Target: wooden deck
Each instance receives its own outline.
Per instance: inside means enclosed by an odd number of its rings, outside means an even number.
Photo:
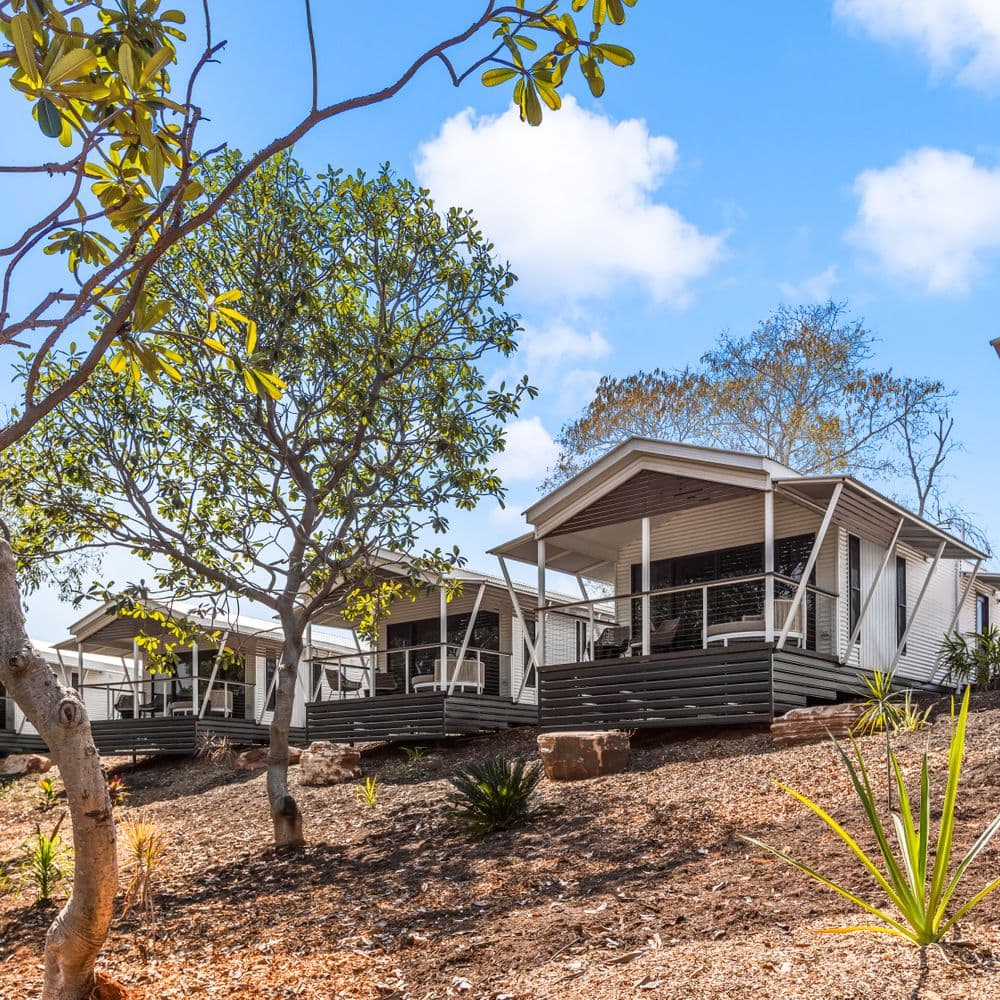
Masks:
[[[512,699],[498,696],[429,691],[410,694],[380,695],[373,698],[355,698],[308,703],[307,708],[307,739],[349,743],[388,740],[410,741],[489,732],[520,724],[537,725],[538,711],[535,705],[515,704]]]
[[[858,685],[855,669],[841,667],[835,659],[811,652],[787,649],[779,652],[769,644],[754,643],[728,647],[560,665],[546,665],[539,670],[540,727],[544,730],[662,728],[769,723],[771,719],[794,707],[836,701]]]
[[[268,728],[247,720],[218,718],[168,717],[164,718],[124,719],[91,722],[92,734],[99,753],[105,756],[121,754],[149,755],[154,754],[191,755],[197,750],[204,735],[210,732],[221,738],[226,737],[235,745],[267,744],[268,740]],[[24,751],[47,750],[46,745],[40,736],[0,731],[0,755]],[[305,729],[293,728],[290,735],[293,744],[303,744],[305,737]]]

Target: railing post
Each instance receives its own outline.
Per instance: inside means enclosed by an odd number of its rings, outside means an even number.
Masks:
[[[702,588],[702,648],[707,650],[708,630],[708,585],[703,585]]]
[[[651,588],[651,575],[650,571],[651,553],[651,541],[650,518],[647,516],[642,518],[641,526],[642,550],[642,560],[641,567],[643,595],[641,601],[641,649],[644,656],[650,654],[651,612],[651,602],[649,592]]]
[[[765,590],[764,622],[765,628],[765,642],[771,645],[774,641],[774,604],[775,592],[774,581],[775,557],[774,544],[775,540],[774,517],[774,497],[773,488],[769,488],[764,494],[764,556]]]

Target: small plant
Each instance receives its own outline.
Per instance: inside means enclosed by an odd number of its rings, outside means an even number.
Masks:
[[[50,834],[45,834],[37,824],[34,836],[22,846],[23,858],[21,863],[22,885],[31,884],[35,889],[38,901],[49,901],[59,884],[68,877],[67,867],[68,851],[59,833],[64,814],[57,821]]]
[[[121,822],[120,827],[124,858],[129,871],[128,880],[124,889],[124,912],[127,913],[134,909],[143,913],[153,937],[156,920],[154,887],[163,861],[163,839],[154,821],[140,813],[130,813]]]
[[[58,802],[59,796],[56,787],[54,779],[50,777],[44,777],[39,780],[37,784],[38,792],[38,807],[43,811],[50,811]]]
[[[891,735],[899,727],[901,720],[900,696],[892,691],[895,683],[894,670],[883,671],[876,668],[870,678],[864,675],[858,675],[864,687],[855,690],[856,694],[863,699],[862,712],[853,727],[853,731],[866,735],[885,733],[887,795],[888,807],[892,809],[892,776],[890,760],[891,752]]]
[[[450,779],[456,791],[450,798],[456,818],[475,832],[488,833],[503,829],[533,818],[542,811],[532,805],[542,773],[542,765],[538,761],[527,767],[524,761],[514,761],[498,755],[470,765],[461,773]]]
[[[411,765],[417,766],[425,762],[428,756],[426,749],[420,746],[403,746],[402,749]]]
[[[123,806],[130,795],[123,778],[119,774],[115,774],[108,777],[106,781],[109,795],[112,807],[117,808]]]
[[[220,737],[210,730],[206,730],[200,734],[198,747],[196,751],[197,757],[221,767],[232,767],[236,757],[235,749],[228,736]]]
[[[929,718],[931,711],[931,706],[921,709],[914,700],[912,691],[906,690],[903,702],[900,706],[900,715],[896,727],[896,732],[911,733],[930,726]]]
[[[946,783],[935,845],[932,849],[931,825],[932,795],[927,751],[923,753],[917,811],[914,815],[904,776],[895,754],[889,752],[900,803],[900,812],[891,816],[899,853],[897,858],[879,814],[864,758],[852,737],[853,760],[835,739],[835,747],[843,760],[878,848],[878,855],[866,853],[852,835],[818,805],[786,785],[776,784],[816,814],[840,838],[884,893],[896,913],[889,912],[880,899],[873,902],[833,881],[817,870],[756,839],[742,838],[778,857],[883,922],[884,926],[869,924],[830,929],[829,933],[870,931],[895,935],[922,947],[940,941],[954,925],[1000,886],[1000,878],[995,878],[959,906],[952,902],[967,870],[1000,828],[1000,813],[996,816],[958,863],[950,876],[959,781],[965,742],[970,689],[966,689],[951,739]]]
[[[380,789],[378,783],[378,778],[374,776],[367,776],[358,786],[356,790],[356,799],[366,807],[372,809],[377,806],[379,793]]]

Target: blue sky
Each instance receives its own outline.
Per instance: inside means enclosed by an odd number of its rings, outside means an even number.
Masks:
[[[454,518],[452,536],[474,565],[491,568],[484,549],[521,529],[517,513],[535,498],[558,428],[581,408],[599,374],[692,364],[722,330],[746,332],[777,306],[831,297],[846,301],[879,337],[877,362],[905,374],[938,377],[956,391],[956,432],[966,448],[951,459],[948,492],[1000,543],[995,431],[1000,362],[987,343],[996,335],[1000,259],[1000,14],[993,0],[784,0],[682,4],[639,0],[626,27],[612,33],[637,53],[633,69],[608,71],[608,93],[596,102],[573,80],[574,100],[535,131],[510,120],[507,89],[485,90],[472,81],[456,92],[439,66],[429,66],[393,103],[352,114],[320,128],[295,150],[308,169],[374,167],[383,161],[429,185],[435,197],[471,208],[523,279],[512,303],[525,325],[524,350],[509,372],[527,371],[543,392],[512,429],[510,454],[502,462],[510,490],[509,513],[484,510]],[[230,40],[220,65],[210,68],[200,97],[216,139],[250,151],[284,130],[309,100],[303,15],[296,4],[218,2],[213,7],[216,36]],[[366,4],[316,3],[324,98],[333,99],[380,86],[425,45],[458,29],[478,3],[383,0]],[[32,597],[28,625],[39,638],[55,638],[75,615],[47,592]],[[0,180],[8,222],[31,207]],[[115,558],[105,574],[120,581],[142,575],[142,569]],[[4,124],[25,110],[3,95]],[[35,140],[15,122],[14,139]]]

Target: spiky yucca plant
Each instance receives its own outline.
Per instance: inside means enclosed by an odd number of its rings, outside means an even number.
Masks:
[[[450,798],[455,817],[471,830],[482,834],[504,829],[537,816],[541,810],[532,805],[542,773],[542,765],[538,761],[527,767],[524,761],[513,761],[501,755],[471,764],[461,773],[450,779],[456,791]]]
[[[884,926],[868,924],[828,929],[825,933],[844,933],[866,931],[891,934],[922,946],[940,941],[953,926],[1000,885],[1000,878],[996,878],[961,904],[954,905],[953,899],[968,869],[1000,828],[1000,813],[995,817],[950,873],[959,781],[964,748],[970,691],[967,687],[951,738],[947,776],[933,857],[931,846],[931,785],[927,750],[923,754],[916,816],[911,807],[910,794],[896,755],[890,751],[891,764],[899,796],[900,812],[891,816],[898,852],[898,858],[880,818],[864,758],[856,742],[852,739],[854,761],[835,740],[878,847],[878,855],[869,855],[835,819],[804,795],[778,782],[779,786],[814,812],[841,839],[889,900],[895,912],[840,885],[808,865],[755,838],[742,838],[773,854],[883,922]]]
[[[72,869],[68,862],[70,853],[61,836],[59,830],[66,814],[60,816],[51,833],[46,835],[36,823],[35,834],[22,846],[23,856],[21,867],[23,875],[22,885],[30,884],[35,888],[38,901],[49,901],[57,887],[71,874]]]
[[[156,916],[154,888],[163,863],[164,845],[163,837],[154,821],[142,813],[130,812],[120,823],[121,840],[128,871],[128,880],[124,888],[125,913],[135,909],[143,912],[152,936],[155,932]]]

